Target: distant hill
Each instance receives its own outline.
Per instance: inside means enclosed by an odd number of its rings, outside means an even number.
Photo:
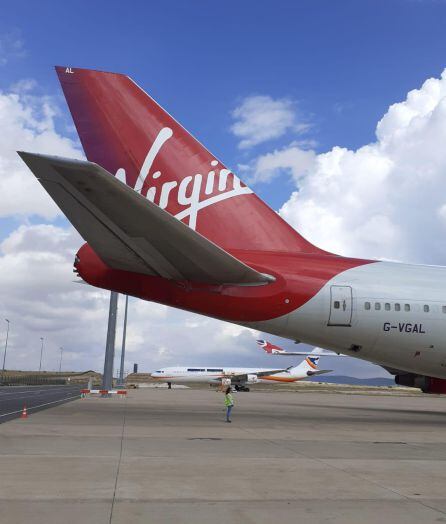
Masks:
[[[313,377],[307,380],[309,381],[316,382],[321,382],[339,384],[359,385],[368,386],[394,386],[395,384],[394,379],[390,377],[389,378],[383,377],[361,378],[354,377],[348,376],[335,376],[331,375],[329,376],[325,376]]]

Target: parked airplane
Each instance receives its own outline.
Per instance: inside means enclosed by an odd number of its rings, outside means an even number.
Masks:
[[[170,389],[171,383],[195,383],[199,382],[203,383],[216,384],[228,383],[233,385],[237,391],[249,391],[248,385],[260,383],[292,383],[313,376],[330,372],[332,370],[320,370],[317,366],[319,357],[309,356],[297,366],[286,369],[250,368],[208,367],[201,366],[195,367],[169,367],[163,368],[151,374],[152,378],[158,381],[167,382]]]
[[[315,348],[311,351],[307,351],[293,352],[285,350],[278,346],[273,344],[268,341],[264,340],[257,340],[257,344],[268,354],[274,355],[289,356],[295,356],[299,355],[301,356],[310,354],[327,357],[343,357],[347,356],[337,353],[323,352],[322,348]]]
[[[224,320],[380,364],[395,374],[397,383],[418,387],[427,392],[446,393],[446,268],[395,263],[343,257],[322,250],[307,241],[270,208],[126,75],[66,67],[58,67],[57,72],[88,161],[80,161],[30,153],[19,153],[44,187],[86,241],[75,257],[75,271],[89,284]]]
[[[284,354],[289,355],[290,353],[283,349],[278,346],[271,343],[265,340],[257,340],[257,344],[267,353],[270,354],[275,355],[279,354],[284,355]],[[292,354],[294,355],[294,353],[291,353]]]

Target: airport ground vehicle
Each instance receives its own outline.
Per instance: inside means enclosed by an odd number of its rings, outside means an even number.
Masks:
[[[341,257],[318,248],[306,240],[269,207],[126,75],[59,66],[57,71],[88,162],[27,153],[19,153],[48,192],[87,242],[75,256],[75,271],[89,284],[239,324],[380,364],[395,374],[397,383],[419,387],[427,392],[446,393],[446,268],[414,265]]]

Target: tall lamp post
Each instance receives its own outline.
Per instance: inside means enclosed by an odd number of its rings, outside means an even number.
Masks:
[[[104,364],[104,369],[102,387],[103,390],[111,390],[113,386],[113,371],[115,347],[116,323],[118,300],[119,293],[111,290],[110,297],[109,313],[105,355]]]
[[[126,337],[127,324],[128,306],[128,301],[129,297],[126,294],[124,322],[123,331],[122,346],[120,363],[119,378],[119,386],[124,386],[124,367],[125,359]]]
[[[39,366],[39,372],[41,371],[42,361],[43,350],[44,344],[44,338],[42,337],[40,337],[41,343],[40,361]]]
[[[63,352],[63,347],[60,347],[60,355],[59,370],[59,374],[61,371],[62,360]]]
[[[3,374],[5,371],[5,366],[7,350],[8,341],[9,335],[10,321],[7,319],[4,320],[7,322],[7,329],[5,345],[3,359],[3,364],[2,368]]]

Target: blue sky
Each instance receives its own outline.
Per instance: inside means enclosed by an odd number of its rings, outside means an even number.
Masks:
[[[397,136],[401,113],[418,111],[420,103],[404,102],[414,88],[421,98],[431,91],[422,84],[429,78],[438,79],[446,65],[445,0],[303,1],[150,2],[142,1],[79,1],[71,3],[43,0],[3,4],[0,20],[0,94],[9,95],[17,83],[30,78],[34,83],[20,100],[37,112],[47,96],[60,115],[52,119],[57,131],[57,147],[67,151],[76,146],[76,138],[53,68],[54,64],[126,72],[218,156],[250,181],[259,194],[285,217],[315,243],[343,254],[411,260],[416,262],[443,263],[446,255],[438,246],[430,245],[426,235],[411,236],[414,230],[410,215],[404,230],[404,211],[421,194],[426,202],[438,192],[434,184],[426,194],[413,183],[414,193],[397,202],[391,183],[379,185],[379,199],[375,188],[367,186],[370,202],[362,193],[354,173],[366,180],[388,176],[418,179],[416,171],[411,175],[403,165],[406,157],[399,146],[388,151],[386,138]],[[244,149],[234,131],[236,108],[245,108],[249,99],[281,105],[293,122],[272,136]],[[364,212],[349,210],[351,198],[334,209],[308,186],[306,172],[315,178],[322,173],[314,162],[326,157],[332,161],[336,147],[343,147],[354,166],[341,164],[335,169],[340,196],[358,186],[354,195]],[[21,227],[49,225],[64,229],[64,219],[49,212],[42,213],[28,204],[0,212],[0,242]],[[385,114],[384,137],[376,146],[373,155],[398,167],[397,172],[381,173],[358,148],[376,141],[376,125]],[[86,351],[73,352],[73,363],[76,358],[91,367],[100,367],[102,338],[96,339],[94,360],[87,359]],[[187,317],[167,317],[157,309],[160,325],[175,322],[179,330],[195,323]],[[168,336],[158,342],[158,361],[138,359],[148,366],[159,363],[170,352]],[[436,227],[442,235],[443,202],[438,201],[438,214],[419,229]],[[256,364],[248,350],[239,358],[234,349],[232,363]],[[441,181],[444,143],[439,140],[436,171]],[[36,124],[17,116],[21,132]],[[300,206],[292,202],[292,191],[301,191]],[[273,159],[274,167],[261,171],[257,166]],[[4,155],[23,147],[18,139]],[[240,333],[231,332],[241,345],[248,344]],[[15,250],[25,232],[22,228],[13,244]],[[144,346],[135,336],[135,356]],[[60,234],[60,249],[66,249],[67,238]],[[62,343],[68,332],[61,332],[54,348]],[[309,204],[320,201],[316,216]],[[41,241],[46,230],[33,230]],[[441,96],[428,107],[440,107]],[[441,80],[435,80],[436,90],[441,92]],[[28,329],[33,331],[34,321],[30,316]],[[421,152],[410,161],[416,166]],[[106,302],[95,305],[105,312]],[[335,221],[338,212],[344,226]],[[256,353],[259,364],[267,363]],[[416,139],[422,144],[427,134]],[[395,111],[388,109],[394,104],[399,104]],[[65,137],[75,143],[62,143]],[[92,305],[91,315],[98,314]]]
[[[0,33],[16,32],[24,42],[25,57],[10,60],[0,77],[0,86],[4,88],[21,78],[34,78],[44,93],[61,94],[52,67],[57,64],[103,69],[128,73],[214,152],[233,167],[246,159],[238,150],[233,136],[227,132],[230,125],[230,112],[241,98],[255,94],[267,94],[273,97],[290,97],[296,100],[303,116],[311,120],[313,127],[308,136],[317,142],[317,151],[325,151],[337,144],[353,148],[373,140],[376,123],[390,104],[399,100],[429,77],[438,75],[445,67],[446,41],[444,34],[446,2],[409,0],[339,1],[302,0],[292,1],[163,2],[78,1],[73,4],[45,0],[37,2],[4,3],[0,20]],[[265,194],[272,205],[277,207],[288,197],[278,190],[276,195],[268,189]]]

